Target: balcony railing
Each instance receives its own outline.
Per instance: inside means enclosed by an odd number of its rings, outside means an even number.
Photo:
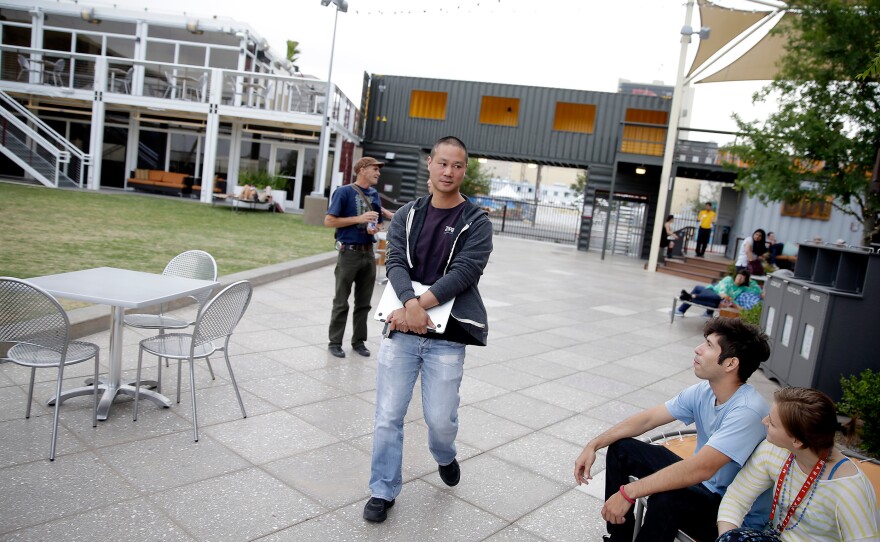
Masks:
[[[310,115],[323,115],[326,97],[327,82],[300,77],[128,59],[8,46],[0,46],[0,81],[41,86],[48,93],[71,93],[76,90],[102,90],[108,94],[136,96],[196,104],[216,103],[236,107],[283,113],[302,113]],[[356,134],[359,113],[354,104],[335,86],[331,95],[330,122]]]

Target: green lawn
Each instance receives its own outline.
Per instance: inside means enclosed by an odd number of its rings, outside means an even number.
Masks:
[[[333,250],[333,229],[304,225],[300,215],[250,211],[233,212],[229,207],[215,207],[180,198],[148,196],[134,193],[111,194],[53,189],[0,182],[0,275],[25,278],[102,266],[108,266],[160,273],[172,257],[185,250],[200,249],[209,252],[217,261],[220,276]]]

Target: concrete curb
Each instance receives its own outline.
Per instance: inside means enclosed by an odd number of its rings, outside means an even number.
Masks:
[[[288,277],[321,268],[335,263],[338,254],[334,251],[316,255],[224,276],[218,278],[220,285],[215,292],[230,284],[242,280],[249,280],[253,286],[262,285]],[[71,338],[79,338],[97,333],[109,329],[110,321],[110,312],[106,306],[94,305],[87,307],[72,310],[68,312],[71,328]],[[185,298],[165,305],[165,311],[180,309],[195,302],[191,298]],[[134,312],[154,313],[158,311],[158,306],[148,309]]]

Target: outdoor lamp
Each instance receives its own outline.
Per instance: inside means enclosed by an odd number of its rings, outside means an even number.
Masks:
[[[347,0],[321,0],[321,6],[327,6],[333,3],[336,7],[336,11],[334,17],[334,24],[326,93],[324,105],[323,117],[319,147],[319,159],[315,184],[312,195],[317,196],[323,195],[324,184],[326,179],[326,175],[329,146],[329,117],[331,101],[332,83],[331,84],[333,62],[335,47],[336,30],[338,15],[340,11],[344,13],[348,11],[348,4]]]

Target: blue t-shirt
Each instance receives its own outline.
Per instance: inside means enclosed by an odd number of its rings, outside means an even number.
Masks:
[[[378,223],[382,222],[381,204],[378,193],[373,187],[367,188],[355,187],[351,184],[339,187],[334,193],[330,205],[326,214],[342,218],[358,216],[370,210],[378,212],[379,216]],[[366,232],[366,224],[357,224],[337,229],[336,239],[345,244],[371,244],[375,242],[374,237]],[[358,193],[357,189],[361,190],[372,205],[372,209],[367,208],[364,198]]]
[[[695,423],[697,434],[696,454],[704,445],[708,445],[727,456],[732,460],[716,472],[709,480],[702,482],[710,491],[722,495],[760,442],[766,438],[766,429],[762,421],[769,413],[769,406],[760,394],[749,384],[742,385],[724,404],[716,406],[716,398],[708,382],[703,381],[686,389],[664,404],[672,416],[686,424]],[[766,494],[757,500],[745,522],[749,526],[760,526],[766,523],[769,513],[771,495]]]

